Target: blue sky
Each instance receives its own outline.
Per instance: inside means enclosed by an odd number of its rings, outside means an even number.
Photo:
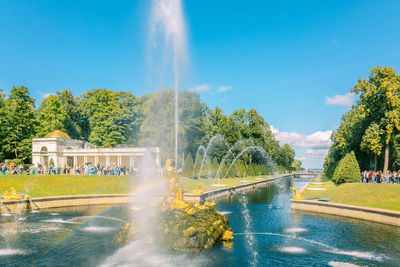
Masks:
[[[305,167],[320,167],[329,144],[326,137],[339,125],[341,116],[347,109],[352,96],[346,95],[359,77],[366,77],[370,69],[377,65],[392,66],[399,71],[400,20],[398,16],[400,9],[400,1],[221,1],[202,0],[198,1],[183,1],[183,9],[187,32],[188,63],[182,75],[181,90],[198,90],[204,102],[212,107],[221,106],[227,114],[238,108],[256,108],[269,124],[273,125],[277,138],[294,146]],[[77,95],[89,89],[104,88],[115,90],[128,90],[139,96],[162,87],[172,87],[171,80],[149,71],[148,56],[149,13],[151,1],[33,1],[1,0],[0,5],[0,87],[8,92],[13,85],[25,85],[30,89],[33,97],[39,100],[46,94],[67,88]]]

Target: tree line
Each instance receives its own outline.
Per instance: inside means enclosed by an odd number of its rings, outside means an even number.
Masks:
[[[174,91],[169,89],[161,89],[152,94],[148,94],[138,97],[129,92],[100,89],[90,90],[79,96],[74,96],[69,89],[56,92],[41,100],[37,107],[27,88],[23,86],[13,87],[8,95],[0,92],[0,161],[7,159],[20,159],[27,163],[31,161],[31,140],[35,137],[43,137],[48,133],[56,130],[60,130],[68,134],[71,138],[85,140],[99,147],[134,146],[160,146],[163,161],[168,157],[173,158],[174,150]],[[181,91],[179,97],[179,158],[178,167],[183,165],[184,160],[189,154],[195,156],[200,145],[207,145],[211,138],[218,134],[224,137],[227,143],[224,148],[220,143],[216,145],[211,152],[210,158],[220,162],[227,151],[228,147],[243,139],[251,140],[251,143],[264,149],[276,163],[284,169],[299,168],[299,162],[294,160],[294,150],[287,144],[280,146],[263,117],[254,109],[247,111],[242,109],[236,110],[230,115],[226,115],[221,108],[210,109],[195,92]],[[242,159],[255,164],[262,164],[262,159],[254,153],[250,152]]]
[[[325,160],[324,166],[325,172],[328,177],[332,177],[341,159],[353,151],[361,170],[383,170],[385,173],[388,169],[397,171],[400,167],[400,77],[392,67],[381,67],[379,66],[372,69],[366,79],[359,79],[358,82],[351,91],[356,97],[355,103],[352,107],[342,118],[341,123],[337,131],[332,134],[331,139],[333,143]]]

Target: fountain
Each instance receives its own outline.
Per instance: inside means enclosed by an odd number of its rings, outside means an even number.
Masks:
[[[202,162],[201,163],[199,172],[198,176],[198,180],[199,179],[204,165],[208,156],[209,149],[213,146],[215,142],[220,141],[222,141],[225,146],[228,147],[228,143],[227,142],[223,136],[219,134],[218,134],[214,136],[210,139],[210,140],[205,150]]]
[[[146,235],[146,240],[150,240],[162,244],[175,250],[189,252],[198,252],[202,250],[211,248],[221,240],[226,241],[233,239],[232,230],[228,225],[228,221],[226,217],[218,213],[214,208],[215,202],[194,203],[183,200],[183,191],[177,183],[178,175],[176,171],[172,166],[172,159],[167,159],[164,170],[168,180],[169,188],[168,192],[164,197],[158,210],[158,223],[149,229],[148,224],[146,229],[139,227],[135,221],[128,222],[122,227],[113,240],[119,243],[129,244],[136,239],[137,234]],[[138,216],[146,218],[146,222],[154,221],[154,215],[150,219],[146,214],[145,208],[142,212],[141,210]],[[200,190],[200,186],[196,189],[199,194]]]
[[[233,144],[223,158],[220,164],[216,174],[215,178],[219,179],[221,177],[219,177],[222,166],[224,166],[224,165],[226,161],[233,152],[236,149],[240,146],[243,145],[248,142],[252,144],[253,146],[254,142],[255,141],[247,139],[244,139],[237,141],[234,145]]]
[[[193,169],[192,176],[194,179],[195,175],[195,172],[197,165],[198,158],[200,154],[201,151],[203,151],[203,156],[204,158],[205,147],[203,146],[199,146],[197,150],[195,159]]]
[[[266,151],[262,148],[258,146],[249,146],[244,149],[236,156],[227,170],[227,172],[225,174],[224,178],[226,177],[232,167],[241,156],[243,156],[243,154],[249,151],[254,150],[264,154],[265,159],[269,162],[270,160],[268,155]]]
[[[163,60],[167,59],[172,60],[173,80],[175,96],[174,107],[174,128],[175,132],[174,136],[175,146],[175,168],[177,168],[178,157],[179,113],[178,109],[179,105],[179,101],[178,97],[179,89],[180,68],[186,56],[186,33],[184,19],[182,9],[182,4],[180,0],[162,0],[158,1],[152,1],[150,25],[150,37],[152,46],[156,46],[159,41],[165,46],[163,50]]]

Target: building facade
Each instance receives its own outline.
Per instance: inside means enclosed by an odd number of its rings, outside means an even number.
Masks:
[[[72,139],[66,134],[57,130],[48,134],[43,138],[32,138],[32,163],[36,165],[38,164],[47,165],[54,164],[54,166],[68,166],[73,167],[82,166],[86,164],[92,164],[99,165],[106,167],[110,167],[114,165],[134,168],[143,159],[146,154],[152,157],[157,167],[160,167],[160,152],[158,147],[126,147],[104,148],[96,148],[90,143],[85,141]]]

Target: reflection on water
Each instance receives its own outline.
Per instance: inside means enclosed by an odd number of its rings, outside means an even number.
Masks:
[[[291,211],[289,199],[292,193],[288,187],[293,184],[296,188],[300,188],[308,181],[305,179],[286,180],[244,194],[239,191],[233,198],[219,199],[216,208],[228,217],[235,234],[232,248],[220,246],[199,254],[187,254],[175,252],[149,244],[140,239],[126,246],[116,244],[112,241],[115,234],[130,216],[130,210],[125,206],[96,206],[54,209],[37,213],[16,214],[9,216],[0,216],[0,265],[28,265],[51,266],[57,265],[74,266],[118,266],[122,265],[157,266],[244,266],[253,265],[257,266],[272,265],[327,266],[397,266],[400,262],[400,230],[396,227],[361,220],[297,211]]]

